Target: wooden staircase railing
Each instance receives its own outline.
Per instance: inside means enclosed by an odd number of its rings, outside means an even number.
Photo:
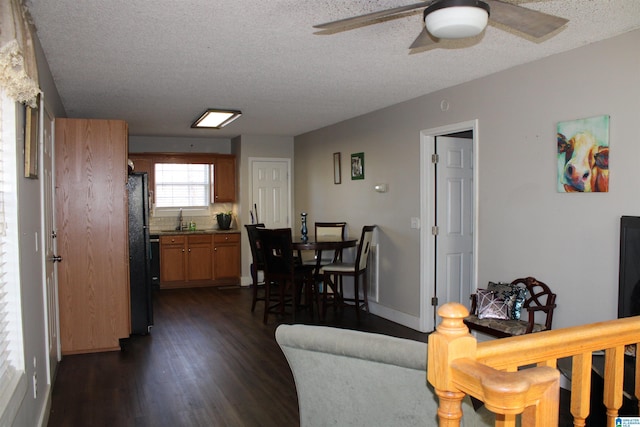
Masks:
[[[468,314],[466,307],[457,303],[447,303],[437,311],[442,320],[428,341],[428,381],[434,386],[440,402],[438,413],[441,427],[458,427],[462,416],[461,400],[467,394],[484,402],[488,409],[496,414],[496,426],[503,427],[515,426],[517,414],[522,414],[522,426],[558,426],[560,372],[556,369],[558,359],[571,358],[572,362],[570,411],[574,419],[574,426],[584,426],[590,410],[592,352],[601,350],[605,351],[604,386],[604,402],[607,412],[607,426],[613,427],[623,401],[624,345],[640,343],[640,316],[501,339],[478,343],[462,321]],[[640,358],[636,358],[634,396],[640,399]]]

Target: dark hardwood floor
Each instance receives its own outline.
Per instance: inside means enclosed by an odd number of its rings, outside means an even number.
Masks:
[[[147,336],[133,336],[123,342],[122,351],[93,354],[65,356],[59,366],[53,390],[49,427],[68,426],[285,426],[299,426],[296,391],[291,372],[274,338],[274,331],[280,321],[291,322],[290,316],[280,320],[271,315],[267,326],[262,323],[263,306],[260,302],[254,313],[250,313],[251,291],[247,288],[197,288],[157,291],[154,296],[155,326]],[[427,335],[372,315],[364,315],[358,323],[351,308],[334,316],[331,309],[323,324],[375,332],[417,340],[426,341]],[[301,323],[318,323],[302,310],[295,320]]]

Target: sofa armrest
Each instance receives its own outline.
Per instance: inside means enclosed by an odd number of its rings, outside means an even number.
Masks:
[[[363,334],[358,331],[320,326],[296,325],[281,325],[276,330],[276,339],[280,346],[284,346],[347,357],[388,364],[411,369],[426,370],[426,361],[427,343],[377,334]]]

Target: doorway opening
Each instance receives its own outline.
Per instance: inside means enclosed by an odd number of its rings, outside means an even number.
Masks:
[[[420,202],[421,206],[420,259],[420,330],[426,332],[434,330],[437,323],[437,308],[448,302],[458,302],[468,307],[468,299],[477,282],[477,219],[478,171],[478,120],[474,120],[421,131],[421,175]]]

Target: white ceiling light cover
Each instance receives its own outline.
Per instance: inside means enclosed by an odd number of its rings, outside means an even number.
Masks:
[[[241,116],[242,112],[235,110],[228,110],[208,109],[190,126],[193,128],[214,128],[219,129],[227,125]]]
[[[456,39],[476,36],[482,32],[487,26],[489,14],[487,4],[483,2],[470,1],[465,3],[477,4],[481,5],[441,7],[429,12],[430,7],[425,12],[425,24],[428,32],[435,37],[442,39]],[[447,3],[446,0],[442,3]]]

